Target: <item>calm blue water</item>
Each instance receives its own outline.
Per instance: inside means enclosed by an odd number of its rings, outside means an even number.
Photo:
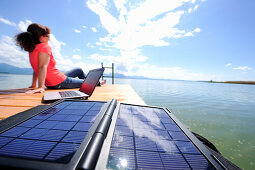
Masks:
[[[255,85],[223,84],[186,81],[174,81],[152,80],[119,79],[115,79],[115,84],[130,84],[133,88],[142,98],[148,105],[167,107],[177,118],[191,130],[209,139],[218,149],[224,156],[243,169],[255,169],[255,109]],[[32,77],[31,75],[16,75],[0,74],[0,89],[22,88],[30,86]],[[108,78],[108,83],[111,83]]]

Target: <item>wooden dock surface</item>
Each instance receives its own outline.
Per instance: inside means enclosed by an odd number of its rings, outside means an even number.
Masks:
[[[42,100],[44,93],[29,94],[29,95],[24,93],[28,90],[30,90],[28,88],[25,88],[21,89],[0,90],[0,120],[16,114],[18,113],[39,105],[43,105]],[[128,85],[124,85],[116,84],[114,85],[106,84],[104,85],[96,88],[91,97],[88,98],[88,100],[101,101],[109,101],[113,99],[113,98],[117,99],[117,101],[134,104],[138,104],[145,105],[145,103],[140,97],[132,88],[132,87]],[[48,91],[66,91],[62,89],[60,90],[45,90]],[[69,90],[78,90],[76,89],[66,89]]]

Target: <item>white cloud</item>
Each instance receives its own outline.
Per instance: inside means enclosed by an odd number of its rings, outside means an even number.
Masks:
[[[20,21],[18,25],[17,24],[17,29],[21,32],[26,32],[27,31],[27,27],[31,24],[32,24],[32,21],[28,20],[27,19],[24,23],[24,21]]]
[[[194,32],[199,32],[200,30],[196,29],[193,31],[188,32],[174,27],[179,23],[181,17],[184,13],[184,11],[173,11],[187,2],[192,2],[185,0],[173,0],[169,1],[161,0],[157,1],[151,0],[147,0],[141,3],[136,6],[131,8],[129,3],[126,1],[114,0],[115,7],[119,12],[119,16],[113,16],[107,9],[107,3],[99,2],[93,0],[89,0],[87,3],[88,7],[99,16],[102,25],[106,30],[109,34],[105,37],[99,39],[103,42],[112,42],[114,47],[120,50],[133,50],[147,45],[158,46],[156,47],[169,45],[169,43],[166,39],[174,38],[178,38],[188,36],[194,36]]]
[[[28,53],[20,50],[20,48],[16,46],[13,38],[8,36],[2,36],[0,40],[0,61],[4,63],[5,63],[19,67],[25,68],[30,66],[28,57]]]
[[[104,51],[110,51],[111,53],[112,49],[110,49],[99,47],[99,50]]]
[[[145,0],[141,2],[129,2],[126,0],[112,0],[118,13],[111,14],[110,9],[105,1],[88,0],[86,3],[89,9],[98,15],[102,26],[108,33],[105,37],[100,37],[99,40],[102,44],[100,44],[99,50],[113,49],[119,51],[119,55],[112,56],[112,55],[105,56],[97,54],[90,55],[90,59],[96,60],[102,62],[113,62],[123,67],[123,74],[129,75],[133,74],[134,75],[138,74],[145,76],[152,77],[150,70],[155,67],[155,74],[158,76],[162,69],[145,63],[149,57],[143,55],[140,49],[145,46],[151,46],[158,47],[170,45],[169,40],[171,39],[194,36],[201,31],[200,27],[193,30],[182,30],[177,27],[182,16],[185,12],[180,10],[185,3],[190,2],[190,5],[195,6],[190,10],[195,10],[199,7],[195,5],[196,0],[173,0],[169,1],[165,0]],[[192,79],[191,76],[195,79],[205,79],[202,75],[191,73],[181,68],[174,67],[170,68],[163,68],[167,70],[166,75],[162,75],[162,77],[174,78],[178,79],[178,77],[173,76],[178,75],[183,79]],[[90,43],[86,46],[93,47]],[[147,70],[142,68],[146,66]]]
[[[73,31],[77,33],[80,33],[81,31],[77,29],[73,28]]]
[[[88,27],[86,26],[82,26],[82,28],[86,29]]]
[[[90,43],[89,42],[85,45],[90,48],[95,48],[95,46],[94,46]]]
[[[101,46],[102,46],[102,43],[100,42],[96,42],[96,45]]]
[[[72,56],[72,59],[79,60],[83,59],[82,58],[82,56],[76,54]]]
[[[67,56],[63,56],[61,53],[61,50],[62,46],[65,46],[65,43],[56,39],[56,38],[52,33],[49,41],[49,45],[52,47],[53,55],[55,59],[57,64],[57,68],[64,71],[67,70],[69,70],[73,68],[78,67],[82,68],[85,72],[87,72],[92,69],[98,67],[98,65],[85,63],[80,60],[82,57],[78,55],[74,55],[71,57]],[[78,60],[80,62],[74,62],[72,59]]]
[[[85,63],[81,61],[82,57],[78,55],[74,55],[70,57],[68,56],[63,56],[61,52],[62,45],[63,46],[65,46],[65,43],[56,39],[56,38],[52,33],[49,41],[49,45],[52,47],[53,55],[55,59],[57,64],[57,68],[64,71],[67,70],[69,70],[73,68],[78,67],[82,68],[85,72],[87,72],[92,69],[98,67],[98,65]],[[80,62],[74,62],[72,59],[78,60]]]
[[[94,12],[99,15],[100,20],[103,27],[111,34],[113,33],[114,34],[118,33],[119,29],[118,27],[118,23],[117,19],[112,16],[105,8],[106,3],[99,1],[100,2],[96,2],[93,0],[89,0],[87,3],[88,7]]]
[[[233,68],[235,70],[239,70],[246,71],[251,70],[253,69],[247,66],[241,66]]]
[[[16,26],[16,24],[15,23],[8,20],[0,16],[0,22],[1,22],[8,25],[12,26]]]
[[[199,28],[197,28],[192,31],[194,32],[200,32],[202,30]]]
[[[95,27],[91,27],[91,29],[93,32],[97,32],[97,29]]]
[[[21,21],[17,24],[6,19],[2,17],[0,17],[0,22],[1,22],[8,25],[15,27],[16,27],[16,28],[19,32],[23,32],[27,31],[27,27],[31,24],[32,24],[32,21],[30,20]]]
[[[232,65],[232,63],[228,63],[224,66],[228,67]]]
[[[199,6],[200,5],[195,5],[194,7],[190,7],[188,10],[188,14],[189,13],[196,11],[197,11],[197,10]],[[193,4],[195,4],[195,0],[194,3],[192,1],[192,5]]]

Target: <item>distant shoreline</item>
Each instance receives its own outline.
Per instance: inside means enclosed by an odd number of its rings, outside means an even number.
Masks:
[[[33,73],[16,73],[4,72],[0,72],[0,74],[4,74],[13,75],[33,75]]]
[[[192,81],[194,82],[200,82],[215,83],[223,83],[236,84],[240,84],[255,85],[255,81],[217,81],[209,80],[211,81]],[[160,80],[175,81],[191,81],[193,80],[181,80],[165,79],[156,79],[144,77],[135,77],[129,76],[123,77],[119,76],[115,76],[115,78],[124,79],[137,79],[152,80]],[[0,76],[2,74],[17,75],[32,75],[32,73],[16,73],[4,72],[0,72]]]
[[[221,82],[215,81],[207,81],[210,83],[223,83],[236,84],[242,84],[255,85],[255,81],[225,81]]]

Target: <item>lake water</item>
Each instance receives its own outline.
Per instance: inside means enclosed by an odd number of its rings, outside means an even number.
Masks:
[[[145,80],[137,79],[115,79],[115,84],[130,84],[143,100],[149,105],[166,107],[184,124],[191,130],[205,137],[211,141],[224,156],[243,169],[255,169],[255,89],[255,85],[227,84],[184,81]],[[18,75],[0,74],[0,89],[22,88],[30,86],[32,77],[31,75]],[[108,83],[111,83],[110,79],[107,79]]]

